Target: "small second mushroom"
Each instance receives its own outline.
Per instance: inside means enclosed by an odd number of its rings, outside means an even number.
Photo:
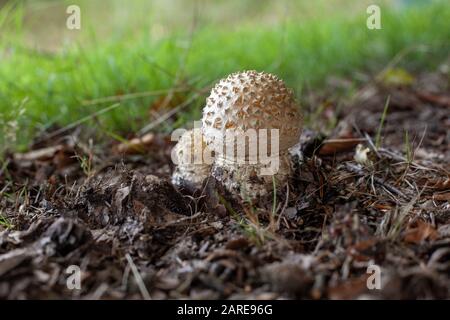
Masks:
[[[185,132],[180,138],[173,150],[172,155],[177,164],[174,172],[172,176],[172,183],[177,186],[192,192],[201,188],[203,184],[210,176],[212,160],[209,156],[211,152],[208,153],[208,149],[205,142],[201,129],[195,128]]]

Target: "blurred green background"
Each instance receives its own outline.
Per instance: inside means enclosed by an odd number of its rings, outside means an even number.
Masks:
[[[398,54],[405,53],[399,64],[412,72],[434,68],[448,58],[450,33],[450,6],[448,1],[391,1],[339,0],[333,1],[243,0],[78,0],[64,1],[50,0],[16,1],[0,0],[0,151],[26,148],[33,137],[41,131],[83,122],[96,128],[96,132],[119,139],[132,133],[143,132],[150,127],[156,130],[168,131],[190,120],[198,120],[210,84],[231,72],[247,69],[255,69],[275,73],[285,80],[302,100],[305,90],[325,90],[329,76],[344,77],[356,88],[365,78],[360,74],[375,75]],[[381,30],[368,30],[366,26],[366,7],[374,3],[381,7]],[[66,8],[73,3],[81,8],[81,30],[68,30],[66,26]],[[178,113],[173,121],[166,121],[166,112]]]

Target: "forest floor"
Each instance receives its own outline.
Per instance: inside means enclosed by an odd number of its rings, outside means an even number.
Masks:
[[[5,299],[143,299],[191,298],[195,299],[240,298],[272,299],[283,298],[334,299],[381,298],[393,299],[450,298],[450,103],[448,69],[416,75],[414,83],[396,82],[392,75],[389,81],[370,81],[348,101],[342,102],[334,95],[311,96],[311,105],[321,105],[322,111],[314,123],[337,122],[335,128],[327,134],[320,128],[305,128],[300,141],[304,159],[297,159],[295,173],[286,186],[278,186],[276,194],[255,204],[238,201],[223,193],[218,202],[211,190],[196,194],[179,193],[170,182],[173,165],[169,157],[173,144],[168,136],[151,132],[144,140],[131,143],[111,142],[99,149],[82,136],[86,128],[78,127],[56,134],[50,131],[40,136],[27,153],[8,153],[4,167],[0,167],[0,298]],[[72,265],[80,266],[82,288],[71,290],[66,286],[71,274],[67,268]],[[369,289],[366,283],[372,283],[373,265],[380,267],[381,289]]]

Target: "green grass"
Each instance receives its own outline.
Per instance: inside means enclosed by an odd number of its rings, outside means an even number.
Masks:
[[[375,72],[383,67],[397,54],[406,48],[421,47],[427,50],[414,50],[401,61],[402,66],[412,70],[420,68],[432,68],[448,57],[450,33],[450,7],[443,2],[435,2],[429,5],[412,6],[401,11],[390,7],[382,8],[382,30],[370,31],[365,26],[365,10],[351,17],[338,15],[332,18],[324,16],[299,22],[292,18],[274,25],[262,25],[257,27],[243,23],[232,28],[222,28],[217,24],[202,24],[192,33],[178,29],[158,39],[151,36],[148,25],[141,27],[141,31],[130,34],[118,32],[104,39],[96,37],[95,28],[87,27],[89,41],[74,42],[55,52],[48,52],[31,49],[25,40],[26,28],[23,22],[24,8],[20,6],[8,12],[4,7],[0,14],[0,122],[15,121],[15,128],[20,128],[14,145],[20,149],[25,148],[35,133],[54,125],[66,125],[84,118],[112,105],[115,99],[102,103],[85,103],[90,100],[119,95],[164,90],[188,84],[195,89],[203,88],[215,80],[237,70],[254,69],[277,73],[300,95],[306,86],[322,87],[328,75],[344,76],[353,79],[354,71]],[[95,117],[95,126],[105,131],[114,131],[118,133],[136,132],[151,121],[148,116],[149,108],[156,97],[151,92],[136,98],[124,99],[120,106]],[[186,121],[198,119],[206,94],[202,94],[192,102],[173,125],[180,126]],[[0,143],[6,146],[6,134],[1,131]],[[163,124],[157,129],[169,131],[173,126]],[[24,114],[17,118],[18,110],[24,109]]]
[[[1,211],[0,212],[0,226],[1,226],[6,229],[13,229],[14,227],[6,216],[5,217]]]
[[[390,96],[388,96],[386,100],[382,115],[381,116],[380,122],[376,135],[375,141],[375,145],[376,149],[379,149],[381,146],[382,135],[382,131],[387,113],[389,105],[390,100]]]

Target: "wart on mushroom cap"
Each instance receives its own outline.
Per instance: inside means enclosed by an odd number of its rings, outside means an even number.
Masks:
[[[203,133],[206,143],[216,154],[216,159],[211,174],[224,185],[228,190],[233,192],[238,191],[242,196],[253,198],[266,193],[271,190],[274,177],[278,185],[285,182],[291,171],[290,160],[288,149],[297,143],[301,132],[302,119],[293,92],[285,86],[284,82],[274,75],[262,72],[249,71],[230,74],[227,78],[220,80],[212,90],[203,111],[202,126]],[[235,152],[230,154],[224,147],[227,134],[231,133],[236,137],[243,135],[250,129],[255,129],[259,136],[259,129],[268,130],[279,129],[279,152],[275,155],[279,161],[279,170],[274,176],[261,175],[261,163],[254,164],[238,162],[236,156],[237,144],[234,145]],[[245,160],[249,160],[249,149],[245,148]],[[267,145],[269,151],[272,146],[269,139]]]
[[[172,176],[172,183],[177,186],[192,191],[201,188],[203,183],[210,175],[212,159],[208,157],[212,154],[208,150],[200,128],[196,128],[187,131],[182,135],[172,151],[173,158],[177,164],[177,166]]]

